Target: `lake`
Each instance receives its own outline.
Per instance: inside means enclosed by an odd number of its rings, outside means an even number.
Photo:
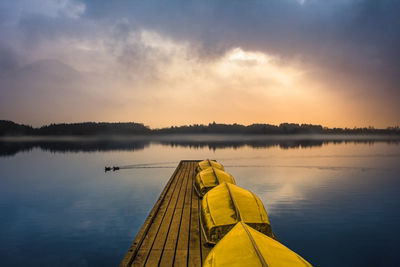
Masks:
[[[397,249],[400,238],[400,145],[399,139],[331,137],[244,137],[236,138],[220,136],[208,137],[176,137],[163,138],[101,139],[56,138],[20,140],[0,140],[0,266],[118,266],[165,185],[181,159],[217,159],[234,176],[238,185],[254,192],[264,202],[273,230],[281,242],[316,266],[397,266],[400,259]],[[127,166],[116,172],[104,172],[104,166]]]

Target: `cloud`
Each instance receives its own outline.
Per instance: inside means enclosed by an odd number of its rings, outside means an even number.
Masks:
[[[58,1],[42,0],[34,6],[31,1],[3,1],[0,5],[0,32],[0,73],[7,74],[8,87],[1,88],[2,99],[9,98],[19,82],[10,80],[22,69],[38,62],[45,65],[55,61],[77,71],[82,79],[65,83],[64,88],[58,87],[55,81],[50,90],[43,73],[34,76],[32,84],[27,83],[23,86],[28,93],[40,87],[65,95],[66,87],[81,93],[80,104],[97,103],[94,120],[138,120],[158,126],[172,124],[168,117],[178,118],[176,123],[240,120],[245,123],[253,120],[278,123],[284,120],[334,124],[345,126],[372,124],[384,126],[398,123],[399,77],[400,22],[397,18],[400,10],[399,1],[348,0],[328,1],[317,0],[299,1],[295,0],[209,1],[177,1],[163,2],[158,0],[140,1]],[[41,110],[39,100],[29,108]],[[67,68],[59,68],[60,73],[68,73]],[[40,113],[43,122],[48,122],[44,114]],[[233,117],[231,109],[237,111]],[[206,117],[198,116],[202,111]],[[79,117],[70,116],[72,121]]]
[[[84,3],[78,1],[72,0],[37,0],[33,2],[28,0],[19,0],[17,1],[3,1],[0,5],[0,9],[3,11],[8,11],[3,13],[8,15],[6,20],[16,21],[28,15],[40,15],[48,17],[62,17],[79,18],[85,11],[85,7]]]
[[[8,73],[17,69],[19,65],[19,61],[18,56],[12,49],[0,43],[0,78]]]

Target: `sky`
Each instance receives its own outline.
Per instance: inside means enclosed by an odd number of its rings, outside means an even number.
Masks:
[[[220,123],[264,123],[277,124],[286,122],[319,124],[330,127],[400,126],[400,1],[394,0],[174,0],[167,1],[159,0],[1,0],[0,5],[0,118],[35,126],[60,122],[106,121],[140,122],[154,128],[174,125]]]

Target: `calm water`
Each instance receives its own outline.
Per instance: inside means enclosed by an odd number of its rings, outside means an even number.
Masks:
[[[240,186],[251,190],[258,195],[265,205],[274,231],[282,242],[315,265],[322,266],[398,266],[400,255],[397,250],[400,237],[400,148],[399,142],[351,142],[307,140],[232,140],[196,141],[179,139],[171,141],[93,141],[59,140],[22,142],[0,142],[0,266],[114,266],[118,265],[180,159],[192,159],[213,158],[224,164]],[[117,172],[104,173],[104,165],[133,165],[147,164],[140,168],[124,169]]]

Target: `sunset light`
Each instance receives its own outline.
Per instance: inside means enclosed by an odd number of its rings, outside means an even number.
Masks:
[[[392,0],[111,0],[0,0],[0,266],[75,267],[141,266],[226,267],[397,266],[400,216],[400,0]]]
[[[153,127],[199,123],[208,123],[215,120],[222,123],[270,123],[295,122],[321,124],[330,127],[387,127],[399,124],[399,93],[394,57],[389,55],[391,48],[380,43],[363,44],[356,36],[344,31],[348,27],[328,20],[330,12],[322,8],[325,4],[318,1],[289,1],[287,7],[278,10],[287,16],[285,25],[277,16],[267,18],[257,11],[269,12],[266,6],[244,8],[255,16],[246,15],[245,21],[254,26],[237,33],[240,28],[226,10],[227,16],[216,23],[213,31],[205,21],[195,16],[208,16],[203,9],[185,6],[187,14],[182,16],[182,22],[157,16],[140,17],[138,7],[132,7],[132,15],[119,9],[120,16],[105,10],[104,17],[95,14],[97,3],[81,1],[43,1],[42,9],[21,5],[4,5],[8,14],[0,28],[3,33],[1,52],[4,68],[2,68],[0,111],[5,118],[38,126],[52,122],[99,121],[138,121]],[[332,10],[350,12],[355,7],[341,1],[328,4]],[[324,37],[327,32],[322,26],[330,23],[332,30],[329,43],[318,43],[327,39],[317,38],[317,33]],[[158,12],[149,7],[148,13]],[[314,35],[308,27],[316,28]],[[385,33],[377,29],[376,35]],[[396,36],[388,31],[387,36]],[[58,25],[55,31],[51,25]]]

